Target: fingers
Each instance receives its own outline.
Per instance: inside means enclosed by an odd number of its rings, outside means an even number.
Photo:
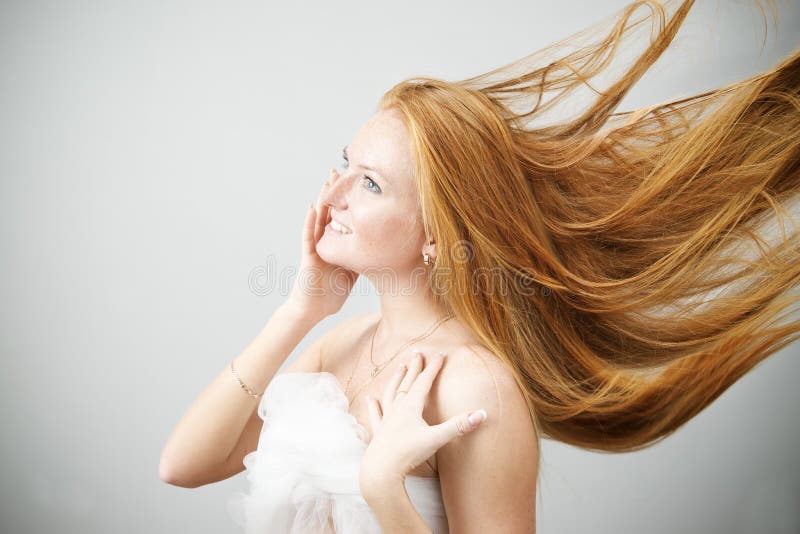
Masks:
[[[302,250],[304,254],[314,253],[315,249],[315,243],[313,239],[316,216],[316,211],[311,203],[307,209],[302,232]]]
[[[319,241],[324,233],[325,219],[327,215],[326,213],[323,213],[325,206],[321,199],[322,198],[321,193],[318,197],[315,210],[316,218],[315,216],[314,231],[314,241],[317,242]],[[323,186],[323,190],[326,186]]]
[[[402,382],[397,390],[409,392],[415,380],[422,370],[424,363],[423,357],[421,352],[417,350],[414,350],[415,355],[408,363],[408,369],[406,372]]]
[[[432,384],[443,365],[445,357],[444,353],[438,353],[436,356],[429,358],[427,364],[422,372],[414,380],[408,395],[410,399],[423,405],[430,391]],[[423,355],[420,352],[420,357]]]
[[[406,364],[400,364],[386,385],[382,399],[382,406],[389,406],[393,401],[397,393],[399,387],[406,373]]]
[[[328,211],[328,205],[323,200],[323,195],[330,186],[329,184],[335,174],[335,170],[331,168],[331,172],[329,176],[329,181],[324,184],[317,200],[317,215],[314,235],[315,241],[319,241],[324,233],[324,230],[327,223]]]
[[[465,412],[453,417],[442,423],[431,427],[436,437],[435,442],[439,448],[443,446],[455,438],[466,434],[473,431],[484,423],[488,417],[487,412],[483,409],[471,412]]]
[[[381,415],[380,410],[377,403],[377,399],[367,396],[367,402],[368,416],[370,421],[370,425],[372,429],[372,433],[374,436],[375,430],[378,426],[381,420]]]

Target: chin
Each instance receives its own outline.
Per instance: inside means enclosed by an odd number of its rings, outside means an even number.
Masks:
[[[352,269],[347,264],[346,252],[342,250],[342,247],[338,246],[330,241],[328,236],[323,236],[317,244],[316,251],[320,258],[327,263],[347,269]]]

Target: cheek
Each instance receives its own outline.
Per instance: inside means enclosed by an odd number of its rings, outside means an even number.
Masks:
[[[401,215],[388,217],[384,215],[379,217],[370,217],[360,221],[358,225],[361,243],[367,244],[382,248],[388,252],[394,252],[402,254],[416,246],[418,239],[417,233],[418,228],[413,218]]]

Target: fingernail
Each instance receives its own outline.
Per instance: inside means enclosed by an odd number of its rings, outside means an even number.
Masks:
[[[402,365],[399,365],[396,372],[399,374],[403,373],[405,371],[406,367],[404,364],[400,364]]]
[[[474,412],[467,417],[471,426],[475,427],[480,423],[486,420],[488,416],[487,412],[483,408],[481,410]]]

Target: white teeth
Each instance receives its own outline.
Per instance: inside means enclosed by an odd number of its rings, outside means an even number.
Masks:
[[[336,221],[332,219],[330,225],[331,223],[332,228],[342,233],[351,233],[351,231],[347,228],[340,224]]]

